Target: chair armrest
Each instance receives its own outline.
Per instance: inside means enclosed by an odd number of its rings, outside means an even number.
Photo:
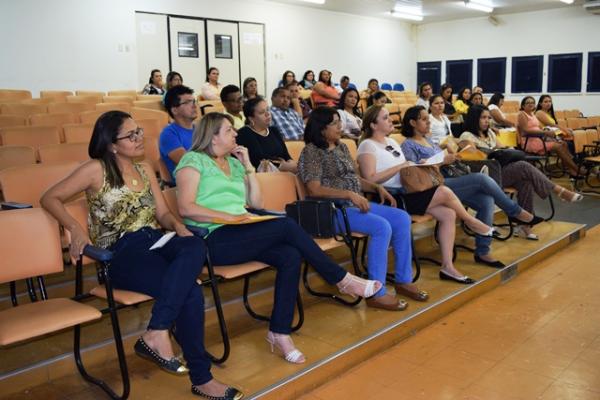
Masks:
[[[86,245],[83,250],[83,255],[87,256],[95,260],[102,262],[109,262],[113,257],[113,252],[94,246],[90,245]]]
[[[10,202],[4,202],[0,203],[0,208],[3,210],[11,210],[20,209],[33,208],[31,204],[24,203],[12,202],[8,201]]]
[[[205,109],[209,107],[213,107],[213,105],[211,104],[206,104],[204,105],[199,107],[201,112],[201,115],[204,116],[205,114]]]

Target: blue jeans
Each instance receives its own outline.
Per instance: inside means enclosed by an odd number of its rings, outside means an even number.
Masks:
[[[375,297],[383,296],[386,292],[385,286],[388,263],[388,249],[391,244],[393,249],[395,265],[394,264],[395,283],[408,283],[412,281],[411,219],[409,215],[403,210],[370,202],[370,212],[362,213],[357,207],[348,207],[347,212],[351,231],[370,235],[367,249],[369,278],[384,283],[383,287],[376,293]],[[342,218],[341,211],[338,211],[338,225]]]
[[[174,237],[162,248],[149,251],[150,246],[162,236],[162,231],[149,228],[143,228],[135,232],[125,234],[110,249],[115,253],[108,272],[115,288],[144,293],[156,298],[152,310],[152,316],[148,325],[148,329],[159,330],[169,329],[176,324],[176,338],[181,347],[189,369],[191,383],[198,386],[212,380],[210,369],[211,364],[204,347],[204,299],[202,289],[196,282],[205,262],[206,256],[206,248],[202,239],[195,237]]]
[[[486,175],[479,173],[472,173],[467,175],[455,178],[449,178],[445,179],[445,185],[449,187],[463,203],[477,211],[476,218],[491,227],[493,220],[494,204],[501,208],[507,215],[513,217],[518,215],[521,211],[521,207],[507,196],[493,179]],[[480,255],[487,255],[490,251],[491,237],[485,237],[477,235],[475,241],[476,245],[475,254]]]
[[[263,262],[276,268],[277,272],[275,284],[274,303],[271,315],[270,330],[276,333],[290,334],[298,291],[301,265],[303,257],[330,284],[335,284],[342,280],[346,274],[345,270],[335,263],[325,254],[308,234],[294,221],[286,217],[253,224],[239,225],[226,225],[218,228],[209,235],[206,240],[212,263],[216,265],[230,265],[253,261]]]

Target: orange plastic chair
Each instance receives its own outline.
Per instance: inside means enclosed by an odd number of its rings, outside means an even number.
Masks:
[[[152,110],[165,111],[164,105],[162,103],[162,98],[158,100],[137,100],[133,102],[133,106],[139,108],[144,108]]]
[[[35,126],[41,125],[48,126],[55,126],[59,128],[59,132],[61,140],[61,143],[65,141],[63,126],[67,124],[79,123],[79,119],[78,115],[71,113],[58,113],[56,114],[35,114],[29,117],[30,125]]]
[[[48,98],[53,100],[56,102],[66,102],[66,97],[69,96],[73,95],[73,92],[69,91],[53,91],[49,90],[47,91],[40,91],[40,98]]]
[[[94,125],[92,124],[65,124],[63,128],[65,143],[89,143],[93,131]]]
[[[88,111],[82,112],[79,115],[80,121],[85,124],[95,124],[95,123],[100,116],[106,112],[107,111],[101,111],[96,110],[92,111]]]
[[[102,103],[103,101],[103,96],[99,95],[85,95],[77,96],[79,95],[75,96],[67,96],[66,101],[67,99],[67,103],[81,103],[92,104],[95,108],[95,104]]]
[[[24,127],[6,127],[0,129],[0,135],[3,145],[19,145],[32,147],[37,150],[40,146],[50,144],[57,144],[61,143],[61,140],[59,128],[55,126],[26,126]]]
[[[0,146],[0,171],[7,168],[20,166],[25,165],[31,165],[36,164],[35,150],[31,147],[27,146]]]
[[[132,105],[136,98],[135,96],[119,95],[109,95],[103,97],[103,102],[106,103],[126,103]]]
[[[80,102],[82,103],[52,103],[48,104],[48,114],[55,114],[70,113],[78,115],[80,113],[86,111],[91,111],[95,110],[95,104]]]
[[[3,114],[21,115],[27,117],[34,114],[47,113],[47,105],[43,104],[33,104],[11,103],[5,103],[0,105],[0,112]]]
[[[138,126],[144,129],[144,136],[154,137],[158,139],[162,131],[159,125],[159,121],[155,119],[134,119]]]
[[[290,156],[293,160],[298,161],[301,153],[305,146],[305,143],[302,141],[285,141],[285,144],[287,149]]]
[[[30,91],[24,90],[2,89],[0,89],[0,102],[17,102],[21,100],[31,99],[32,95]]]
[[[71,161],[79,163],[89,160],[88,151],[88,143],[64,143],[60,144],[57,144],[41,146],[39,150],[40,163],[50,163],[69,162]]]
[[[110,96],[126,96],[131,97],[135,100],[138,95],[139,95],[137,91],[135,90],[111,90],[113,91],[108,91],[107,95]]]
[[[102,97],[106,95],[106,93],[101,91],[97,91],[81,90],[76,90],[75,93],[76,96],[91,96]]]
[[[343,143],[348,147],[348,149],[353,160],[356,161],[357,159],[357,146],[355,141],[351,139],[347,138],[343,138],[339,141]]]
[[[96,110],[104,112],[116,110],[121,111],[128,113],[130,113],[132,108],[131,103],[125,102],[104,102],[106,103],[102,103],[96,104]]]
[[[6,115],[2,114],[4,115],[0,115],[0,128],[7,127],[19,126],[23,126],[27,125],[27,118],[23,116],[19,115],[10,115],[6,114]]]
[[[131,114],[134,120],[147,119],[155,119],[158,121],[160,132],[167,125],[169,124],[169,118],[168,113],[164,111],[152,110],[143,108],[133,107],[131,110]]]

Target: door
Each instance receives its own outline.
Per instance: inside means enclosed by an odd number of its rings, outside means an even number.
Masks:
[[[441,72],[441,62],[418,62],[417,65],[417,93],[418,91],[418,85],[424,82],[430,82],[432,86],[434,93],[439,93],[440,88]]]
[[[242,82],[248,77],[254,77],[257,81],[257,90],[259,94],[263,96],[267,95],[266,90],[264,31],[264,25],[245,23],[239,23],[240,71],[240,77]]]
[[[223,85],[233,84],[240,87],[240,69],[239,54],[238,31],[238,24],[234,23],[208,20],[206,21],[207,27],[208,61],[208,68],[215,67],[220,71],[219,82]]]
[[[171,60],[171,69],[181,74],[185,85],[193,89],[197,95],[200,93],[200,87],[205,80],[207,71],[206,62],[205,29],[205,22],[202,20],[172,17],[169,17],[170,48]]]
[[[167,16],[136,12],[136,32],[137,48],[138,70],[138,85],[137,90],[141,90],[149,81],[150,73],[153,69],[161,69],[164,82],[169,71],[169,52],[167,26]]]

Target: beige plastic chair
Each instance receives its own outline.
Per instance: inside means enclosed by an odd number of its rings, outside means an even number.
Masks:
[[[59,144],[47,145],[39,147],[39,157],[41,163],[52,163],[69,162],[71,161],[79,163],[89,160],[88,151],[88,143],[63,143]]]
[[[57,101],[51,98],[31,98],[33,99],[28,99],[20,101],[21,104],[30,104],[37,105],[42,104],[47,105],[55,102]]]
[[[113,91],[108,91],[107,95],[110,96],[126,96],[131,97],[135,100],[136,98],[139,94],[136,90],[111,90]]]
[[[91,111],[95,110],[95,104],[82,102],[80,103],[52,103],[48,104],[48,113],[51,114],[72,113],[77,115],[82,112],[87,111]]]
[[[290,156],[293,160],[298,161],[301,153],[305,146],[305,143],[302,141],[285,141],[285,144],[287,149]]]
[[[10,103],[5,103],[0,105],[0,113],[5,114],[19,115],[27,117],[34,114],[47,113],[47,105],[43,104],[32,104]]]
[[[63,130],[65,141],[65,143],[84,143],[88,144],[91,138],[94,126],[93,124],[67,124],[63,126]]]
[[[79,116],[81,123],[88,124],[95,124],[95,123],[100,116],[106,112],[107,111],[103,111],[93,110],[95,111],[90,111],[80,112]]]
[[[65,141],[63,126],[67,124],[79,123],[79,117],[77,114],[69,113],[57,113],[55,114],[35,114],[29,117],[31,127],[32,126],[38,126],[42,125],[47,126],[55,126],[59,128],[59,132],[61,140],[61,143]]]
[[[69,91],[54,91],[49,90],[45,91],[40,91],[40,98],[48,98],[53,100],[56,102],[66,102],[67,95],[68,96],[74,95],[73,94],[73,92]]]
[[[158,121],[160,132],[167,125],[169,124],[169,117],[167,112],[163,111],[153,110],[135,107],[132,107],[131,114],[134,120],[147,119],[155,119]]]
[[[106,95],[106,93],[101,91],[97,91],[81,90],[76,90],[75,93],[76,96],[91,96],[102,97]]]
[[[343,143],[348,147],[348,149],[353,160],[356,161],[357,159],[357,146],[355,141],[351,139],[347,138],[343,138],[339,141]]]
[[[118,95],[109,95],[103,97],[103,102],[108,103],[127,103],[131,105],[133,105],[133,101],[135,101],[137,97],[133,96],[123,95],[116,96]]]
[[[21,100],[31,99],[32,95],[30,91],[26,90],[1,89],[0,89],[0,102],[17,102]]]
[[[128,113],[130,113],[132,108],[131,103],[125,102],[104,102],[106,103],[102,103],[96,104],[96,111],[100,111],[104,112],[118,110],[118,111],[122,111]]]
[[[27,118],[23,116],[19,115],[15,115],[3,114],[1,115],[0,116],[0,128],[6,127],[19,126],[23,126],[27,125]]]
[[[154,137],[155,138],[159,138],[162,131],[159,125],[159,121],[155,119],[134,119],[138,126],[144,129],[144,136]]]
[[[165,109],[162,102],[162,99],[158,100],[137,100],[133,102],[133,106],[139,108],[144,108],[152,110],[165,111]]]
[[[36,164],[35,149],[31,147],[27,146],[0,146],[0,171],[7,168],[20,166],[25,165],[31,165]]]
[[[58,127],[54,126],[25,126],[23,127],[6,127],[0,129],[0,136],[3,145],[20,145],[33,147],[37,151],[40,146],[50,144],[57,144],[61,143],[60,131]]]
[[[79,96],[67,96],[66,101],[67,99],[67,103],[84,103],[93,105],[95,110],[95,105],[103,102],[103,96],[97,95],[83,95]]]

